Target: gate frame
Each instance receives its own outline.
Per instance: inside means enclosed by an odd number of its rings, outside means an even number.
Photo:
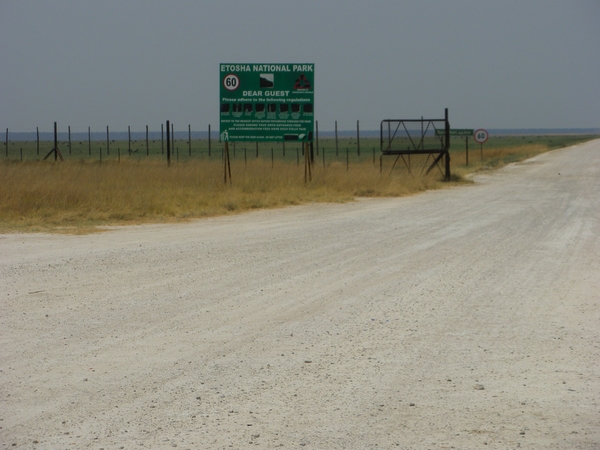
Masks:
[[[451,177],[450,168],[450,156],[449,152],[450,144],[450,126],[448,118],[448,108],[445,108],[445,119],[439,119],[408,119],[404,120],[390,119],[382,120],[380,124],[380,148],[381,152],[380,159],[380,174],[383,170],[383,156],[396,156],[396,160],[395,165],[399,158],[402,158],[412,176],[409,166],[404,159],[404,155],[419,154],[426,154],[435,158],[425,173],[428,174],[435,166],[439,166],[439,162],[444,158],[445,171],[444,176],[444,181],[450,181]],[[424,137],[430,126],[433,122],[443,122],[445,127],[443,139],[440,139],[441,148],[427,149],[424,148]],[[413,149],[401,150],[392,150],[391,146],[398,130],[403,125],[412,144]],[[419,142],[416,146],[403,123],[421,123],[421,133]],[[384,123],[387,123],[387,140],[384,142]],[[397,124],[393,136],[391,133],[391,123]],[[427,122],[427,128],[422,127]]]

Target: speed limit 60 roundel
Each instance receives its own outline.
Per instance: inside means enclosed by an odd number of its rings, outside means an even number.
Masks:
[[[224,87],[228,90],[232,91],[236,90],[239,86],[240,85],[240,81],[237,75],[233,74],[229,74],[224,77],[223,82]]]
[[[489,136],[488,132],[484,129],[479,129],[474,132],[474,140],[478,143],[482,144],[487,141]]]

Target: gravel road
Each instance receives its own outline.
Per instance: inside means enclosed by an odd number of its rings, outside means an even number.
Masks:
[[[600,437],[600,140],[548,153],[475,179],[475,184],[396,199],[366,199],[347,204],[318,204],[175,224],[116,228],[104,233],[83,236],[0,234],[0,434],[1,448],[80,449],[182,448],[187,449],[269,448],[344,449],[400,448],[405,449],[599,449]]]

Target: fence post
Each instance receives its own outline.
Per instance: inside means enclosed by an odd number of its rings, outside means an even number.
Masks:
[[[448,115],[448,108],[445,108],[445,125],[446,129],[445,130],[446,145],[445,166],[445,177],[446,181],[450,181],[451,177],[450,168],[450,155],[449,151],[450,145],[450,127]]]
[[[336,158],[338,155],[338,132],[337,121],[335,121],[335,140]]]
[[[170,130],[170,124],[169,120],[166,121],[167,137],[167,158],[168,166],[170,166],[170,148],[171,143]]]
[[[359,124],[359,120],[357,120],[357,154],[360,158],[360,137]]]
[[[54,153],[55,161],[57,161],[58,155],[58,137],[57,126],[57,122],[54,122]],[[8,132],[7,130],[7,134],[8,136]]]

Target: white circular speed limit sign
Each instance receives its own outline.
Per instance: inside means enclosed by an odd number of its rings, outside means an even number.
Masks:
[[[240,81],[238,77],[234,74],[230,74],[226,75],[223,81],[223,85],[227,90],[232,91],[236,90],[239,86],[240,85]]]
[[[474,132],[474,140],[478,143],[482,144],[486,142],[487,141],[489,136],[488,132],[484,129],[479,129]]]

